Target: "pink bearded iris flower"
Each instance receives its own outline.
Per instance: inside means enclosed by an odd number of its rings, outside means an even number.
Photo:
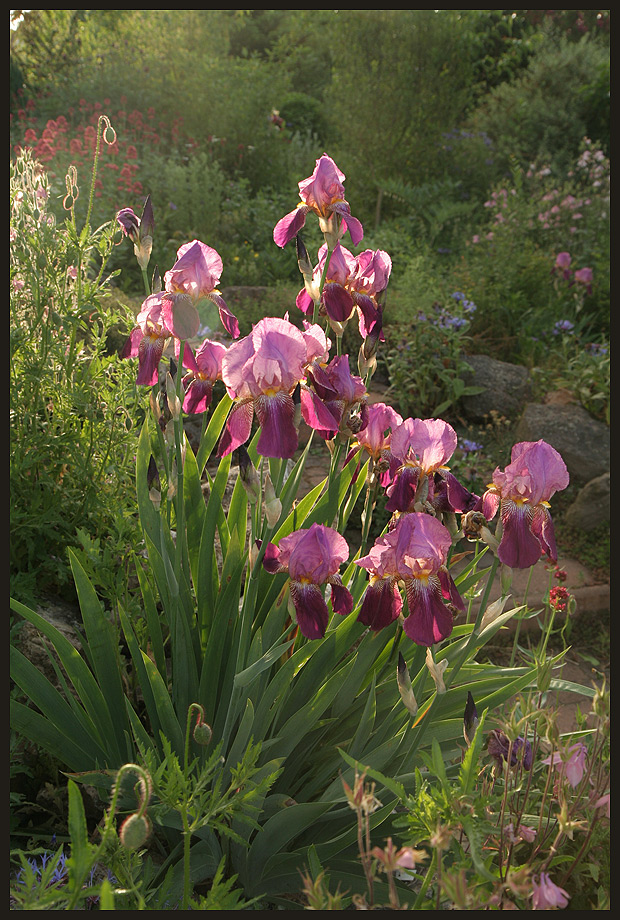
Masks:
[[[222,324],[232,338],[239,338],[240,332],[237,319],[230,311],[220,293],[216,290],[223,268],[221,257],[215,250],[198,240],[194,240],[181,246],[177,252],[177,260],[173,266],[164,276],[164,288],[169,292],[187,295],[194,304],[201,299],[208,299],[217,306]]]
[[[376,329],[380,340],[384,341],[382,330],[382,306],[379,300],[387,288],[392,264],[389,255],[381,250],[366,250],[356,257],[338,243],[331,254],[321,298],[320,313],[326,315],[338,333],[342,335],[342,329],[357,308],[360,335],[365,339]],[[304,289],[299,292],[296,301],[298,308],[307,315],[313,313],[314,303],[317,299],[328,253],[327,245],[320,247],[318,263]]]
[[[386,487],[389,483],[389,469],[391,457],[391,432],[403,423],[402,417],[389,405],[382,403],[377,403],[367,406],[367,426],[358,433],[344,465],[357,453],[368,454],[372,461],[372,467],[377,474],[381,485]]]
[[[307,385],[301,388],[301,405],[303,416],[307,424],[315,429],[324,440],[332,440],[340,430],[347,435],[359,432],[365,428],[367,421],[367,393],[365,385],[361,378],[350,373],[348,354],[335,357],[325,367],[316,361],[306,368]]]
[[[397,583],[403,582],[406,590],[409,611],[404,623],[404,632],[416,644],[428,647],[445,639],[451,634],[453,626],[453,612],[464,609],[464,603],[446,567],[447,555],[453,540],[449,532],[434,516],[421,513],[412,513],[401,516],[393,530],[377,540],[369,553],[355,562],[370,573],[370,582],[365,593],[358,620],[376,631],[386,627],[400,615],[403,606]]]
[[[132,331],[121,353],[121,358],[139,357],[139,369],[136,381],[138,385],[154,385],[158,379],[158,368],[167,340],[174,336],[166,320],[168,306],[165,293],[151,294],[144,301],[136,319],[137,325]]]
[[[486,519],[491,521],[499,507],[502,526],[502,535],[498,550],[498,556],[501,562],[511,568],[527,568],[534,565],[544,553],[553,561],[558,561],[553,524],[548,508],[548,502],[556,491],[565,489],[569,483],[569,473],[559,453],[544,440],[534,442],[520,442],[512,447],[511,462],[503,471],[496,467],[491,485],[481,499],[481,509]]]
[[[189,414],[195,414],[204,413],[211,404],[213,386],[216,380],[221,379],[222,373],[222,361],[227,349],[220,343],[206,339],[194,355],[188,344],[184,348],[184,363],[190,372],[183,378],[183,385],[186,393],[183,405],[183,411]]]
[[[363,229],[361,223],[351,215],[349,203],[345,200],[344,182],[345,176],[328,155],[324,154],[316,162],[315,170],[311,176],[298,183],[301,201],[295,209],[280,220],[274,229],[273,236],[275,243],[282,248],[304,227],[308,212],[314,212],[318,217],[321,230],[332,248],[348,228],[354,246],[358,244],[363,237]]]
[[[297,622],[302,633],[308,639],[323,638],[328,624],[329,615],[322,588],[326,583],[331,585],[331,600],[333,611],[346,616],[353,610],[353,600],[351,594],[343,585],[338,572],[340,565],[348,560],[349,548],[345,539],[337,531],[314,522],[309,529],[298,530],[281,539],[278,547],[268,544],[263,561],[264,568],[273,575],[287,570],[290,578],[290,595],[295,611]]]
[[[456,448],[458,439],[455,431],[448,423],[440,419],[414,419],[408,418],[392,432],[390,449],[392,456],[391,476],[392,481],[387,490],[386,511],[412,512],[416,501],[423,497],[431,503],[438,502],[438,510],[464,512],[472,509],[477,498],[461,485],[446,465]]]
[[[225,456],[250,438],[254,411],[262,428],[257,448],[260,454],[267,457],[292,458],[298,446],[298,434],[294,423],[295,407],[291,394],[304,377],[309,345],[301,332],[285,319],[269,317],[257,322],[250,334],[230,346],[222,359],[222,378],[230,397],[236,401],[228,418],[219,445],[219,456]]]

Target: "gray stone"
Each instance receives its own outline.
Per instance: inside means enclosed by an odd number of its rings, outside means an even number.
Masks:
[[[576,499],[565,512],[566,523],[573,527],[583,531],[592,530],[610,519],[610,473],[607,472],[587,483],[579,493]]]
[[[610,470],[610,430],[606,424],[591,417],[585,409],[578,405],[541,405],[532,403],[526,406],[516,430],[515,441],[536,441],[543,439],[558,451],[566,464],[572,482],[584,484]]]
[[[476,386],[485,387],[482,393],[462,397],[461,402],[463,413],[471,422],[482,422],[494,411],[507,418],[514,418],[520,413],[524,404],[531,395],[531,387],[529,373],[525,367],[500,361],[484,355],[468,355],[463,358],[473,371],[463,373],[463,380],[466,386]]]

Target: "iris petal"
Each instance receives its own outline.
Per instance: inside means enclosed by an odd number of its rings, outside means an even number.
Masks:
[[[407,597],[410,612],[405,620],[404,627],[405,634],[417,644],[428,647],[445,639],[451,634],[453,627],[453,616],[443,602],[439,578],[430,577],[425,584],[419,579],[407,579],[406,584]]]

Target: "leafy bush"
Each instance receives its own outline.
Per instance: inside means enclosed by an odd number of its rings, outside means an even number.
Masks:
[[[472,236],[464,254],[454,267],[455,284],[471,291],[479,308],[472,326],[472,334],[507,360],[516,359],[525,362],[542,359],[555,340],[554,325],[567,319],[587,339],[595,342],[606,336],[609,325],[609,164],[603,152],[584,137],[581,151],[568,177],[563,182],[548,165],[532,165],[525,173],[516,168],[511,182],[503,183],[493,190],[485,204],[490,216],[487,223]]]
[[[71,195],[67,195],[68,217],[64,229],[58,226],[49,208],[51,190],[45,171],[27,152],[11,166],[11,243],[10,406],[11,578],[15,595],[29,598],[68,587],[68,563],[65,552],[79,526],[92,536],[102,537],[114,527],[114,520],[128,513],[130,492],[131,430],[136,421],[135,387],[110,344],[119,330],[127,334],[128,315],[109,294],[110,278],[104,271],[114,244],[114,227],[107,223],[93,233],[88,226],[80,233],[71,210]],[[78,188],[70,186],[74,200]]]
[[[578,42],[562,39],[557,43],[544,41],[534,53],[526,70],[509,83],[502,83],[485,97],[471,119],[472,129],[485,132],[493,141],[497,158],[506,170],[514,158],[523,167],[537,158],[543,158],[555,168],[566,173],[577,154],[581,140],[592,128],[592,106],[594,94],[599,94],[599,105],[609,98],[609,83],[605,84],[605,74],[609,59],[609,48],[586,35]],[[599,119],[595,126],[605,133],[604,126]],[[593,140],[606,141],[605,137],[594,136]]]

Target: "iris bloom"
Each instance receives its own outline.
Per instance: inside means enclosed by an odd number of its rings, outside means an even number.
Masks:
[[[541,872],[539,880],[533,879],[533,902],[532,906],[533,910],[543,910],[562,909],[567,906],[569,899],[568,893],[563,889],[552,882],[548,873]]]
[[[199,300],[204,298],[209,300],[217,306],[222,324],[232,338],[238,338],[240,333],[238,322],[227,306],[222,296],[217,289],[223,266],[221,258],[215,250],[198,240],[194,240],[181,246],[177,252],[177,260],[173,266],[164,276],[165,291],[187,295],[194,304]]]
[[[357,308],[360,334],[365,340],[378,325],[378,334],[383,342],[381,315],[382,311],[381,298],[387,287],[392,265],[389,255],[383,251],[366,250],[356,257],[338,243],[331,254],[321,298],[320,312],[328,317],[338,334],[342,334],[343,328]],[[296,300],[297,307],[307,315],[313,312],[314,302],[318,300],[320,286],[328,253],[327,245],[320,247],[318,263],[312,273],[312,277],[307,279],[305,288],[300,291]]]
[[[121,354],[121,358],[126,358],[138,356],[139,364],[139,370],[136,382],[140,385],[154,385],[158,379],[158,367],[166,343],[173,335],[166,320],[167,306],[165,293],[153,294],[146,298],[137,317],[137,326],[133,329],[127,342]]]
[[[304,418],[308,425],[316,429],[325,440],[331,440],[340,431],[348,435],[359,432],[365,427],[367,408],[366,402],[367,394],[365,385],[361,378],[350,373],[348,354],[333,358],[325,367],[315,362],[307,368],[307,382],[310,386],[303,387],[301,391],[301,404]]]
[[[319,225],[331,249],[348,228],[354,246],[358,244],[363,237],[363,229],[361,223],[351,215],[349,203],[345,200],[344,182],[345,176],[328,155],[324,154],[316,162],[315,170],[311,176],[298,183],[301,201],[294,210],[281,219],[274,228],[273,237],[276,244],[282,248],[299,233],[305,224],[307,213],[314,212],[319,220]]]
[[[503,472],[497,467],[493,475],[493,482],[483,496],[481,506],[486,519],[491,521],[499,507],[502,526],[502,535],[498,550],[499,561],[512,568],[526,569],[533,565],[545,554],[553,561],[558,561],[553,524],[549,511],[549,501],[555,492],[566,488],[569,483],[569,476],[566,466],[559,453],[542,439],[536,442],[520,442],[512,447],[511,462]]]
[[[146,197],[141,219],[137,216],[131,208],[124,208],[117,212],[116,219],[123,232],[134,244],[134,252],[141,269],[146,270],[152,250],[154,223],[153,211],[150,196]]]
[[[298,530],[281,539],[278,547],[272,544],[268,545],[263,561],[264,568],[272,574],[288,571],[290,579],[290,596],[294,607],[296,619],[302,634],[309,639],[323,638],[328,624],[329,615],[322,587],[327,583],[331,585],[331,601],[333,610],[342,615],[348,615],[354,606],[351,594],[343,585],[338,572],[340,565],[348,560],[349,548],[345,539],[337,531],[314,522],[309,529]]]
[[[190,372],[183,378],[183,385],[186,393],[183,405],[183,411],[189,414],[196,414],[206,412],[211,403],[213,386],[216,380],[221,379],[222,373],[222,361],[227,349],[220,343],[206,339],[194,355],[189,346],[185,345],[184,356],[184,362]]]
[[[451,634],[453,626],[453,610],[464,610],[464,603],[446,567],[447,555],[452,543],[450,532],[435,518],[428,514],[413,513],[401,516],[395,527],[385,536],[378,539],[368,554],[355,562],[370,573],[370,582],[365,593],[358,620],[376,631],[385,627],[398,618],[402,609],[402,599],[397,585],[404,582],[409,611],[404,623],[404,631],[415,644],[428,647],[445,639]]]
[[[410,512],[422,493],[432,505],[434,501],[440,511],[463,512],[470,510],[476,500],[458,481],[445,465],[457,447],[457,434],[447,422],[440,419],[413,419],[409,418],[393,431],[391,438],[392,468],[392,481],[387,490],[386,510],[393,512]]]
[[[389,485],[389,467],[391,456],[391,432],[403,423],[403,418],[390,406],[383,403],[377,403],[367,406],[367,426],[358,433],[344,465],[358,452],[368,454],[372,461],[372,465],[379,478],[381,485]]]
[[[309,345],[304,336],[294,325],[283,319],[269,317],[257,322],[250,334],[230,346],[222,358],[222,378],[230,397],[235,400],[219,445],[219,455],[224,457],[249,439],[255,411],[262,431],[257,446],[259,454],[269,457],[292,458],[298,446],[298,434],[294,423],[295,409],[292,393],[305,375]]]

